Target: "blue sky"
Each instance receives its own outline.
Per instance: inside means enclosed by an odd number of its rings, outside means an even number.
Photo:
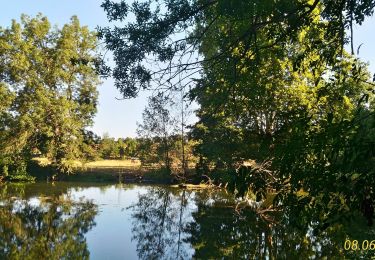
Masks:
[[[104,26],[108,24],[106,16],[103,10],[100,6],[102,0],[8,0],[1,0],[0,22],[0,26],[5,27],[9,26],[12,19],[19,19],[22,13],[34,16],[39,12],[47,16],[51,23],[60,26],[68,22],[71,16],[78,15],[82,25],[86,25],[93,30],[98,26]],[[108,78],[99,88],[99,105],[93,128],[93,131],[100,135],[106,132],[111,136],[115,137],[136,136],[136,121],[141,122],[142,118],[142,111],[146,104],[146,93],[142,93],[138,98],[129,100],[115,100],[122,96],[113,85],[113,80]],[[362,43],[359,56],[365,61],[370,63],[370,71],[375,74],[375,18],[371,17],[361,26],[356,25],[354,33],[355,38],[354,43],[356,48]]]

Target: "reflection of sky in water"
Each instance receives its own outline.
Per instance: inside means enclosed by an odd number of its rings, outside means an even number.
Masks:
[[[137,250],[137,241],[132,239],[133,235],[132,230],[133,225],[131,217],[132,210],[128,207],[138,201],[139,195],[146,194],[148,189],[146,186],[140,186],[115,185],[111,186],[82,188],[76,188],[70,189],[70,198],[77,200],[83,197],[94,202],[98,207],[98,213],[95,218],[96,225],[85,235],[90,253],[90,259],[138,259]],[[192,202],[193,194],[188,194],[188,203],[183,212],[182,218],[185,223],[193,220],[191,213],[196,207]],[[185,248],[189,245],[185,244],[180,246],[191,256],[195,251],[190,248]],[[174,208],[179,206],[180,201],[176,199],[172,199],[170,206]],[[170,245],[170,251],[177,251],[177,243]],[[182,234],[182,240],[186,237]]]
[[[171,189],[165,186],[120,185],[86,184],[60,182],[62,183],[40,183],[30,184],[20,187],[16,185],[8,185],[5,195],[4,200],[0,199],[0,206],[13,205],[10,214],[20,214],[27,218],[27,214],[36,209],[44,216],[40,220],[45,224],[47,211],[51,217],[51,202],[59,198],[59,202],[72,200],[78,202],[91,201],[99,207],[94,219],[96,225],[87,231],[83,231],[84,243],[90,253],[90,259],[137,259],[141,257],[148,259],[149,250],[151,255],[156,254],[156,259],[175,259],[179,253],[179,260],[182,256],[190,258],[194,255],[194,250],[188,241],[188,236],[181,227],[186,227],[187,223],[194,221],[192,214],[197,208],[194,200],[196,196],[194,192],[184,192],[178,189]],[[74,210],[69,213],[60,215],[58,220],[62,223],[72,217]],[[165,221],[164,225],[160,225],[162,217],[153,215],[161,213],[165,212],[169,221]],[[161,211],[162,201],[168,196],[169,200],[165,209]],[[148,240],[138,237],[147,234],[153,236],[154,240]],[[53,209],[56,212],[60,212],[62,204]],[[161,246],[154,242],[159,239],[163,241]],[[140,201],[152,204],[145,207]],[[34,230],[31,226],[30,232],[34,232],[38,227],[34,226]],[[183,196],[186,201],[181,209]],[[0,260],[2,250],[0,242]],[[178,244],[178,236],[180,236],[180,244]],[[28,205],[31,209],[25,209]],[[64,232],[69,233],[69,229]]]
[[[130,206],[137,199],[138,193],[142,193],[146,190],[142,188],[134,189],[123,189],[113,186],[102,188],[95,187],[78,189],[80,190],[71,192],[72,198],[77,199],[81,197],[91,200],[98,205],[99,213],[95,218],[96,226],[85,235],[87,240],[89,250],[91,259],[138,259],[136,249],[136,241],[131,241],[132,234],[131,229],[130,212],[126,208]]]
[[[337,234],[336,228],[315,237],[312,227],[297,228],[293,225],[270,225],[251,210],[243,210],[240,215],[235,209],[233,195],[217,190],[203,190],[195,191],[159,186],[125,185],[109,185],[97,183],[67,183],[61,182],[56,184],[38,183],[23,186],[9,185],[0,192],[0,228],[12,228],[8,232],[8,243],[2,244],[0,232],[0,260],[2,252],[14,244],[18,249],[26,246],[35,246],[32,241],[43,241],[50,239],[50,232],[59,244],[68,233],[71,238],[67,243],[63,243],[60,252],[51,245],[48,252],[52,255],[70,250],[75,250],[82,253],[89,251],[91,259],[193,259],[268,259],[271,254],[277,259],[320,259],[333,256],[343,256],[342,245],[343,237]],[[69,205],[70,199],[79,202],[82,198],[93,202],[98,208],[92,211],[88,211],[90,203],[77,203],[62,214],[54,214],[58,211],[64,210],[64,200]],[[15,241],[10,235],[19,233],[20,242]],[[93,217],[96,225],[91,227]],[[78,232],[74,230],[78,227],[82,229]],[[27,238],[21,235],[27,233]],[[63,246],[70,244],[67,249]],[[362,256],[367,256],[365,251]]]

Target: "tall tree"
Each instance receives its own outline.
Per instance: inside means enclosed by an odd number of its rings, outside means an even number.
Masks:
[[[49,158],[58,169],[62,171],[69,170],[70,161],[80,156],[80,145],[82,141],[85,128],[93,123],[93,117],[96,111],[97,99],[97,92],[96,88],[99,83],[97,68],[99,57],[96,50],[97,42],[96,32],[92,32],[85,26],[81,26],[77,17],[72,17],[69,24],[64,25],[62,29],[52,28],[47,18],[39,14],[34,19],[22,14],[20,23],[14,20],[9,28],[0,28],[0,65],[1,95],[8,92],[6,117],[2,117],[0,149],[2,153],[17,165],[22,165],[21,161],[26,161],[38,150]]]
[[[204,77],[200,80],[198,85],[191,93],[201,106],[198,113],[200,120],[195,127],[194,134],[199,141],[198,152],[215,165],[225,169],[234,169],[245,160],[256,160],[251,169],[235,171],[231,172],[234,191],[241,196],[246,196],[249,190],[256,193],[259,200],[266,194],[267,188],[271,188],[280,192],[275,204],[287,205],[299,211],[306,210],[308,216],[313,217],[325,227],[336,221],[343,221],[350,216],[355,217],[361,210],[371,224],[373,214],[369,205],[367,212],[362,205],[373,204],[374,196],[371,190],[372,185],[364,180],[373,179],[374,155],[372,145],[374,109],[373,105],[374,91],[366,65],[340,49],[330,50],[330,60],[324,53],[329,43],[327,39],[330,32],[326,31],[327,23],[320,18],[321,12],[317,8],[314,13],[317,18],[307,26],[302,27],[295,41],[281,45],[275,44],[271,49],[257,50],[256,55],[248,50],[243,56],[244,42],[239,42],[233,50],[225,66],[208,66],[204,68]],[[227,43],[227,35],[225,31],[221,34],[206,35],[202,42],[202,52],[207,59],[223,51]],[[257,42],[261,45],[269,41],[269,36],[262,30],[257,35]],[[298,196],[300,190],[308,192],[307,196]],[[314,203],[314,214],[310,203]],[[317,42],[321,49],[315,49]],[[364,137],[358,140],[358,134]],[[222,26],[227,27],[223,20]],[[241,26],[240,20],[236,26]]]
[[[172,116],[170,112],[170,99],[161,92],[156,95],[149,98],[148,105],[145,109],[143,113],[143,123],[138,125],[138,132],[139,136],[144,137],[151,139],[161,139],[161,144],[162,156],[164,163],[164,165],[169,172],[171,169],[171,157],[170,153],[171,147],[171,137],[173,133],[175,124],[175,120]]]

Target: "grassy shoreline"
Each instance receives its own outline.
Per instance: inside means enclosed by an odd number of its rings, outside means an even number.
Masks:
[[[84,163],[77,161],[73,169],[73,173],[67,174],[57,174],[55,170],[51,167],[50,162],[43,158],[36,158],[33,165],[29,170],[30,174],[40,181],[89,181],[100,182],[143,183],[166,184],[176,184],[181,182],[181,181],[176,174],[171,174],[166,170],[157,165],[150,165],[146,166],[141,164],[140,160],[101,160]],[[187,171],[187,176],[186,183],[194,184],[198,184],[201,182],[197,178],[194,168],[192,168]]]

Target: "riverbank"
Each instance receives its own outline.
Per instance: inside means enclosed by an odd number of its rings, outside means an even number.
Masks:
[[[143,183],[166,184],[177,184],[182,182],[192,184],[199,184],[202,180],[196,175],[194,167],[187,170],[185,178],[181,178],[179,172],[178,168],[172,170],[173,174],[157,165],[143,165],[137,160],[101,160],[85,163],[77,162],[73,168],[72,173],[57,173],[48,161],[40,158],[31,163],[27,170],[30,175],[36,178],[37,181],[74,181],[103,182],[126,183]]]
[[[55,180],[70,181],[90,181],[103,182],[101,181],[109,182],[132,183],[155,183],[162,184],[175,183],[175,178],[163,169],[149,168],[144,168],[140,167],[136,168],[122,167],[97,167],[95,168],[91,168],[79,169],[72,174],[62,174],[55,176]]]

